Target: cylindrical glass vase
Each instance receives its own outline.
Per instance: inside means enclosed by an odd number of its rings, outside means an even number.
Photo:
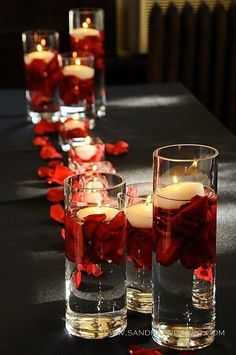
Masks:
[[[66,294],[66,329],[70,334],[84,338],[97,339],[115,336],[122,333],[126,327],[126,219],[124,211],[125,203],[125,182],[119,175],[94,172],[88,172],[67,178],[64,185],[65,191],[65,255],[66,259],[65,272]]]
[[[105,75],[105,58],[104,35],[104,10],[99,8],[77,8],[69,10],[69,28],[71,43],[71,47],[72,51],[86,50],[92,53],[95,59],[95,105],[97,118],[105,115],[106,111]]]
[[[126,199],[127,234],[127,306],[129,310],[136,311],[142,313],[151,313],[152,307],[152,286],[151,279],[152,257],[152,233],[153,213],[152,194],[153,186],[151,182],[141,182],[139,183],[131,184],[127,186]]]
[[[154,340],[161,345],[177,349],[197,349],[205,347],[213,342],[215,329],[215,275],[216,253],[216,219],[217,197],[217,161],[218,151],[214,148],[208,146],[192,144],[181,144],[162,147],[154,151],[154,166],[153,227],[154,231],[153,240],[153,305],[152,335]]]
[[[22,37],[24,57],[26,92],[27,113],[28,119],[34,123],[38,123],[42,118],[51,121],[58,121],[60,117],[60,113],[57,94],[58,85],[60,80],[60,69],[58,60],[59,38],[59,33],[55,31],[38,29],[39,30],[30,30],[23,33]]]

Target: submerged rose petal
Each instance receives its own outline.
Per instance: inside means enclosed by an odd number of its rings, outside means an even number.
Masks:
[[[46,195],[46,197],[48,201],[56,203],[60,202],[64,200],[64,192],[63,188],[53,188],[49,189]]]
[[[63,207],[59,204],[55,204],[50,207],[50,217],[56,221],[63,224],[64,222],[64,216],[65,216]]]
[[[63,157],[63,155],[57,151],[55,147],[54,146],[50,144],[45,144],[47,145],[42,146],[41,153],[40,151],[40,156],[41,158],[46,160],[49,159],[62,159]]]
[[[154,213],[158,218],[155,217],[153,241],[155,248],[157,261],[166,266],[169,266],[178,260],[186,268],[191,269],[195,269],[201,266],[205,268],[215,261],[216,247],[215,249],[216,215],[216,197],[208,196],[203,197],[196,195],[187,203],[181,206],[178,210],[174,209],[163,209],[159,207],[155,208]]]
[[[88,275],[91,274],[96,277],[98,277],[102,275],[103,273],[103,272],[99,266],[100,265],[89,263],[87,266],[86,270],[87,270]]]
[[[211,284],[213,284],[213,278],[212,267],[210,266],[207,268],[205,268],[201,267],[197,268],[194,272],[195,277],[201,280],[203,280],[210,283]]]
[[[128,260],[133,262],[136,268],[146,267],[151,269],[152,265],[152,228],[135,228],[127,221],[127,256]]]
[[[106,153],[112,155],[118,155],[122,154],[127,153],[129,148],[129,144],[126,142],[121,140],[119,141],[118,141],[114,144],[106,143],[105,146]]]
[[[84,255],[84,244],[82,231],[81,226],[71,213],[70,211],[67,211],[65,215],[65,254],[68,259],[72,262],[81,263]]]
[[[74,283],[74,287],[77,289],[78,289],[81,282],[82,277],[81,276],[81,271],[75,271],[74,273],[73,271],[72,278]]]

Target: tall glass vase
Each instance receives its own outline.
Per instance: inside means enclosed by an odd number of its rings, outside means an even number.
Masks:
[[[119,175],[96,172],[87,172],[70,177],[65,180],[65,256],[66,260],[65,268],[66,304],[66,329],[70,334],[84,338],[97,339],[116,336],[124,331],[127,323],[126,316],[126,221],[124,210],[125,181]]]
[[[202,348],[212,343],[214,339],[215,323],[215,275],[216,253],[216,219],[217,197],[217,162],[218,150],[208,146],[192,144],[180,144],[159,148],[154,151],[154,179],[153,228],[154,232],[153,241],[154,252],[153,257],[153,297],[152,334],[154,341],[161,345],[177,349],[197,349]]]

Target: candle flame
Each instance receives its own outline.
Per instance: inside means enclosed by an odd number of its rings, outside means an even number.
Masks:
[[[43,48],[41,44],[38,44],[37,46],[37,50],[38,52],[42,52],[43,50]]]
[[[88,28],[88,23],[87,22],[83,22],[82,25],[83,28],[86,29]]]
[[[77,57],[77,52],[73,51],[75,52],[72,52],[72,57],[75,58]]]
[[[196,168],[197,168],[198,162],[198,161],[194,159],[194,160],[191,167]]]
[[[88,25],[91,24],[91,20],[88,16],[88,18],[85,19],[87,20],[85,20]]]
[[[93,165],[92,168],[92,169],[95,173],[98,169],[97,165]]]
[[[46,44],[46,40],[45,39],[41,39],[41,45],[43,48]]]
[[[90,136],[86,136],[88,137],[85,137],[85,144],[89,145],[90,143],[91,145],[91,141],[92,141]]]
[[[75,62],[76,65],[80,65],[81,63],[80,59],[76,59]]]
[[[175,176],[173,176],[173,183],[176,183],[174,184],[178,183],[178,178]]]
[[[151,194],[147,196],[146,201],[146,205],[148,205],[152,203],[152,195]]]

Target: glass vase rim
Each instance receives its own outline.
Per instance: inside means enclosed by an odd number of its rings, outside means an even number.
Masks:
[[[87,51],[79,50],[81,51],[69,51],[60,53],[60,57],[63,59],[70,59],[74,60],[79,59],[83,60],[87,59],[90,60],[94,60],[94,56],[91,52]],[[78,54],[78,56],[73,56],[73,52],[74,53]]]
[[[116,176],[120,178],[122,180],[118,183],[113,185],[114,186],[104,187],[97,187],[93,189],[99,192],[105,191],[109,191],[123,186],[126,187],[126,183],[125,178],[121,175],[112,173],[108,173],[98,172],[100,175],[111,176]],[[75,192],[82,191],[86,191],[91,190],[91,187],[75,187],[71,186],[70,181],[79,176],[85,176],[90,174],[88,173],[78,173],[65,178],[64,183],[64,187],[67,187],[71,189],[71,190]],[[93,176],[94,174],[92,173],[89,175]]]
[[[28,30],[22,32],[22,35],[34,35],[36,33],[40,35],[54,35],[59,36],[59,32],[57,30],[47,29],[48,28],[42,29],[36,29],[38,28],[34,29]]]
[[[166,161],[179,162],[192,162],[197,160],[198,161],[203,161],[212,159],[216,158],[219,154],[219,150],[211,146],[203,144],[180,143],[178,144],[172,144],[163,146],[158,148],[153,151],[153,157],[159,158]],[[188,158],[175,158],[163,156],[159,153],[163,150],[169,148],[173,148],[176,147],[199,147],[206,148],[212,151],[212,154],[208,156],[200,157],[198,158],[194,157],[190,159]]]
[[[80,12],[82,14],[89,13],[87,12],[93,13],[93,12],[97,13],[95,12],[100,12],[100,11],[104,13],[104,9],[99,7],[75,7],[77,8],[72,8],[68,11],[71,12]]]

